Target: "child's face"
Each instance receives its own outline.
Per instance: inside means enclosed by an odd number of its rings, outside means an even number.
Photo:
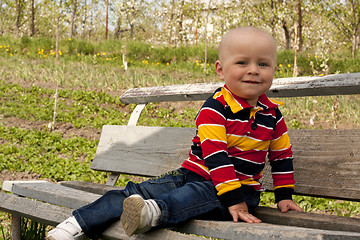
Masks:
[[[224,43],[220,52],[220,58],[215,65],[217,73],[220,79],[224,80],[228,88],[236,95],[247,100],[250,105],[255,106],[259,96],[263,94],[271,87],[276,68],[276,48],[274,43],[270,36],[262,32],[249,30],[245,32],[236,32],[230,35]]]

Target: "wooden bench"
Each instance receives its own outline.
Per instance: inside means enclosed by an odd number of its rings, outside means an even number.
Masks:
[[[221,87],[222,83],[196,84],[160,87],[130,89],[121,96],[122,103],[138,103],[127,126],[104,125],[96,154],[91,168],[98,171],[110,172],[111,175],[106,185],[84,182],[63,182],[59,184],[42,181],[30,182],[3,182],[3,190],[0,194],[0,210],[12,214],[12,239],[20,240],[20,218],[24,217],[46,224],[54,226],[69,217],[73,210],[93,201],[109,190],[121,188],[114,186],[120,174],[126,174],[151,177],[159,175],[170,170],[177,169],[187,156],[195,128],[156,127],[136,126],[137,120],[146,103],[168,101],[194,101],[206,99],[216,88]],[[273,208],[259,207],[256,212],[256,216],[262,219],[263,223],[257,224],[193,220],[172,229],[162,229],[131,237],[127,237],[118,221],[103,233],[103,239],[205,239],[201,236],[225,239],[360,239],[360,219],[310,213],[291,212],[283,213]],[[320,129],[290,129],[289,134],[293,145],[296,186],[296,194],[355,201],[360,201],[360,129],[343,130],[337,129],[326,130]],[[325,77],[277,79],[267,94],[271,97],[287,97],[356,94],[360,93],[360,73],[352,73],[326,76]],[[265,169],[263,184],[267,189],[273,189],[268,165]]]

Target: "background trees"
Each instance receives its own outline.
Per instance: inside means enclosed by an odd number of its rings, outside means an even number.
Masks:
[[[359,51],[360,17],[360,0],[273,0],[269,1],[231,0],[108,0],[109,8],[108,39],[132,39],[170,46],[191,45],[205,42],[205,36],[209,44],[216,44],[225,31],[236,26],[249,25],[260,27],[269,31],[277,40],[281,49],[293,49],[296,43],[298,50],[325,54],[341,49],[353,56]],[[106,0],[0,0],[0,35],[5,35],[56,38],[56,21],[59,21],[59,30],[61,38],[80,38],[88,40],[105,39],[106,11]]]

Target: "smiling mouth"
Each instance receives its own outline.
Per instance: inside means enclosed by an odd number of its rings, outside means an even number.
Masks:
[[[242,82],[245,82],[243,83],[254,84],[259,84],[259,82],[255,81],[247,80]]]

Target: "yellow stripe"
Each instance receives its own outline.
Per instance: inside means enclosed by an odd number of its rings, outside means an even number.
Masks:
[[[270,141],[264,141],[252,139],[245,136],[240,136],[228,135],[228,146],[229,148],[235,146],[239,148],[244,151],[255,150],[265,151],[269,149],[269,147]]]
[[[238,181],[232,181],[234,182],[230,182],[219,184],[216,188],[218,192],[218,193],[216,194],[221,195],[225,193],[241,187],[241,183]]]
[[[276,150],[285,149],[290,147],[290,140],[288,134],[286,133],[279,138],[275,140],[272,140],[270,144],[270,150]]]
[[[208,173],[209,173],[208,167],[202,165],[189,159],[187,159],[188,163],[189,161],[190,163],[195,165],[201,168]]]
[[[274,190],[281,188],[291,188],[295,189],[295,186],[293,185],[284,185],[275,187],[274,186]]]
[[[273,99],[271,98],[268,99],[275,104],[278,104],[280,106],[284,105],[284,103]]]
[[[223,94],[222,93],[220,90],[218,93],[217,91],[217,93],[213,95],[213,99],[215,99]]]
[[[241,183],[243,185],[250,185],[259,184],[259,182],[252,179],[253,178],[247,178],[249,179],[242,180]]]
[[[223,87],[221,91],[221,92],[223,95],[225,100],[230,107],[233,113],[237,113],[239,111],[243,109],[243,108],[231,95],[227,90]]]
[[[204,125],[200,125],[198,129],[198,133],[201,142],[206,139],[216,140],[225,141],[225,142],[227,141],[226,130],[224,126],[218,125],[208,125],[202,124]]]

